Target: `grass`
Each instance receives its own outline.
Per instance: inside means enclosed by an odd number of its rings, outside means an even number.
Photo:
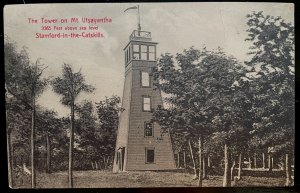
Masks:
[[[113,173],[110,171],[74,171],[74,188],[113,188],[136,187],[197,187],[197,180],[193,180],[194,175],[186,173],[166,172],[150,172],[152,171],[138,172],[139,171],[131,172]],[[51,174],[41,173],[37,173],[37,188],[67,188],[67,172],[56,172]],[[237,186],[284,186],[285,180],[284,178],[277,178],[257,177],[243,176],[242,180],[238,181],[236,185]],[[203,180],[203,187],[222,187],[222,176],[209,176],[209,180]],[[16,184],[16,188],[30,188],[30,180],[23,180],[23,184]]]

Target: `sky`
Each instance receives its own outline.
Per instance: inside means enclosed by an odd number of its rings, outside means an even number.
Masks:
[[[114,3],[112,4],[45,4],[23,5],[6,5],[4,9],[4,33],[17,44],[18,48],[27,47],[31,61],[35,62],[39,58],[47,67],[43,74],[44,77],[55,77],[61,75],[63,63],[71,64],[75,71],[80,70],[85,77],[87,83],[92,85],[97,89],[91,94],[81,94],[77,100],[78,104],[85,99],[97,102],[113,95],[122,96],[125,74],[124,56],[123,49],[129,41],[129,36],[137,27],[137,11],[133,9],[123,12],[126,8],[138,5],[134,3]],[[153,41],[158,42],[157,55],[164,53],[176,54],[192,46],[199,48],[205,46],[209,49],[223,48],[225,52],[235,57],[242,62],[249,59],[247,53],[252,43],[244,41],[247,37],[246,15],[254,11],[263,11],[265,15],[280,16],[288,22],[294,23],[294,6],[290,3],[223,3],[200,2],[196,3],[139,3],[140,9],[140,17],[142,30],[151,32]],[[73,17],[102,18],[107,17],[112,19],[111,23],[96,24],[105,38],[83,39],[35,39],[35,33],[40,31],[42,24],[28,24],[28,18],[70,18]],[[49,86],[42,95],[38,97],[37,103],[45,108],[57,111],[59,116],[67,116],[70,110],[59,102],[60,96],[54,93]],[[55,26],[78,26],[83,24],[59,24]]]

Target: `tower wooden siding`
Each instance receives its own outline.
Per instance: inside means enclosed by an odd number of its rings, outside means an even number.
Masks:
[[[128,137],[129,125],[130,107],[131,91],[132,77],[132,73],[131,69],[130,69],[126,71],[123,94],[122,101],[122,108],[125,110],[120,113],[118,130],[117,141],[117,145],[120,146],[127,146]]]
[[[151,76],[152,69],[156,64],[156,62],[144,61],[132,61],[132,76],[133,74],[132,85],[130,127],[128,138],[127,161],[126,170],[167,170],[175,168],[170,137],[168,133],[163,135],[162,140],[157,140],[161,138],[161,130],[160,126],[156,123],[153,124],[154,137],[145,137],[144,132],[144,122],[152,120],[152,112],[143,112],[143,96],[146,95],[151,97],[151,109],[155,110],[158,105],[162,105],[162,100],[159,89],[154,90],[153,79],[150,75],[150,87],[141,87],[141,71],[148,72]],[[151,148],[151,147],[155,149],[155,158],[154,163],[145,164],[145,148]]]

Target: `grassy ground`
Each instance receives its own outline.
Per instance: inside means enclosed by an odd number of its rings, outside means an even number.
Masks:
[[[193,180],[193,174],[170,172],[152,172],[148,171],[144,172],[131,172],[113,173],[110,171],[74,171],[74,188],[108,188],[112,187],[116,188],[127,187],[197,187],[197,180]],[[58,172],[50,174],[41,173],[37,174],[37,188],[67,188],[67,172]],[[285,178],[276,178],[256,177],[244,176],[242,180],[237,183],[236,186],[284,186]],[[222,176],[210,176],[208,180],[203,180],[203,187],[222,187]],[[15,185],[19,188],[30,188],[30,181],[26,180],[28,181],[23,181],[23,185],[19,183]]]

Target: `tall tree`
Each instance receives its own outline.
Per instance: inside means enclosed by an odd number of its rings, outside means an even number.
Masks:
[[[23,101],[22,94],[23,85],[22,82],[23,73],[24,66],[29,64],[28,54],[24,48],[19,53],[17,50],[17,45],[6,36],[4,44],[5,60],[5,82],[6,96],[5,94],[6,100],[6,134],[7,142],[8,166],[9,182],[9,186],[12,187],[13,185],[13,177],[12,170],[13,172],[12,157],[12,151],[11,138],[12,128],[9,122],[9,111],[17,108],[10,108],[13,101],[10,99],[15,99],[16,102],[16,98]],[[30,107],[29,101],[25,101],[25,104]]]
[[[232,105],[232,99],[235,93],[233,84],[241,78],[244,74],[244,69],[241,65],[235,58],[228,56],[220,49],[213,51],[209,51],[204,48],[201,51],[191,48],[185,51],[181,54],[177,54],[174,61],[173,56],[167,54],[162,56],[158,64],[158,68],[154,69],[154,76],[156,80],[156,84],[164,93],[168,94],[164,100],[169,108],[165,109],[159,107],[154,114],[154,120],[159,122],[162,126],[162,129],[170,128],[176,130],[180,133],[184,133],[188,139],[198,140],[199,172],[199,178],[198,185],[202,187],[202,160],[203,142],[212,132],[219,131],[221,134],[237,130],[232,126],[232,119],[241,108],[237,108],[234,112]],[[227,134],[224,138],[228,138]]]
[[[31,132],[31,176],[32,176],[31,180],[31,184],[32,188],[35,188],[36,184],[35,163],[35,147],[36,119],[36,99],[42,92],[46,86],[48,81],[46,79],[42,80],[41,81],[41,76],[43,72],[46,67],[42,67],[45,65],[39,65],[39,60],[37,60],[35,64],[36,65],[28,66],[25,70],[25,82],[29,87],[31,101],[32,111]]]
[[[18,100],[24,105],[32,111],[31,120],[32,118],[31,125],[31,185],[33,189],[36,183],[35,168],[35,124],[36,106],[35,102],[37,97],[42,93],[45,88],[47,84],[47,79],[42,79],[41,76],[46,67],[40,64],[40,59],[36,60],[35,64],[31,64],[26,48],[23,48],[20,53],[17,52],[15,43],[11,42],[9,38],[6,36],[5,47],[5,78],[6,80],[5,84],[7,92],[12,96]],[[10,140],[8,136],[8,143]],[[8,134],[12,131],[8,131]]]
[[[73,171],[72,173],[73,165],[73,157],[74,137],[74,133],[75,123],[74,119],[75,107],[75,103],[78,96],[81,92],[89,92],[87,93],[93,92],[94,88],[94,87],[85,83],[85,80],[81,72],[73,72],[73,71],[72,67],[68,64],[64,64],[63,67],[62,71],[62,75],[63,76],[54,78],[51,82],[53,90],[57,93],[57,94],[62,95],[61,100],[62,104],[67,106],[70,107],[71,112],[70,129],[69,136],[70,134],[69,153],[68,179],[69,187],[72,188],[73,186]]]
[[[252,87],[255,88],[254,106],[253,110],[256,116],[252,133],[262,140],[260,144],[266,148],[270,147],[276,152],[282,155],[286,154],[286,164],[291,165],[290,159],[293,155],[294,139],[294,98],[295,100],[294,89],[295,85],[294,80],[294,26],[280,17],[275,17],[268,15],[264,15],[262,11],[252,13],[247,15],[248,37],[246,40],[252,42],[251,51],[249,54],[253,57],[246,64],[254,70],[260,67],[260,71],[257,75],[256,81],[252,81]],[[291,184],[290,176],[291,172],[287,171],[287,185]],[[291,169],[288,165],[287,170]]]

